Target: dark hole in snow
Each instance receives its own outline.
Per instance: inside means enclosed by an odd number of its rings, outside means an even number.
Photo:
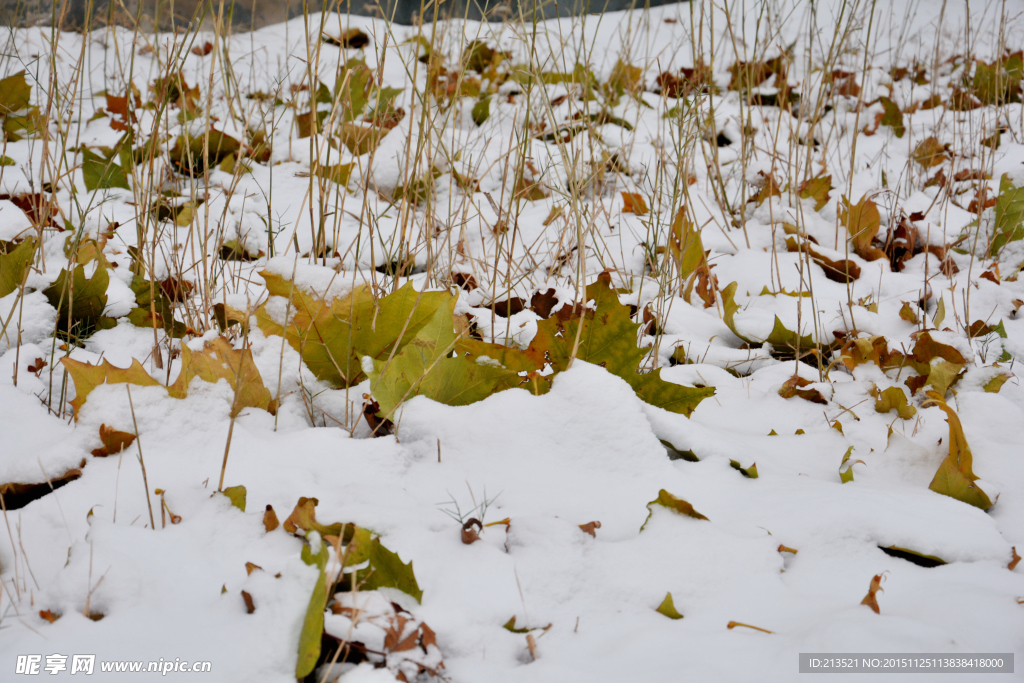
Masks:
[[[920,555],[893,547],[885,547],[879,546],[879,549],[889,556],[905,560],[922,567],[928,568],[932,568],[947,564],[945,561],[937,558]]]
[[[732,144],[732,140],[723,133],[719,132],[716,139],[716,143],[718,147],[724,147],[728,146]]]
[[[81,477],[81,469],[73,469],[57,479],[52,479],[49,483],[45,482],[33,484],[9,483],[0,485],[0,492],[3,496],[3,503],[8,511],[24,508],[28,504],[45,496],[67,484]]]

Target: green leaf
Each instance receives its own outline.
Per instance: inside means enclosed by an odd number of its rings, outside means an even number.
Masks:
[[[134,275],[130,287],[135,295],[137,306],[130,311],[127,317],[129,322],[137,327],[162,329],[170,336],[174,338],[180,338],[185,336],[188,328],[186,324],[175,319],[173,306],[159,284],[151,285],[150,281],[139,275]]]
[[[455,346],[457,338],[453,327],[452,316],[455,300],[450,298],[446,306],[437,308],[432,317],[406,345],[389,361],[385,359],[375,361],[371,387],[373,395],[380,405],[380,414],[391,420],[399,404],[416,395],[422,395],[448,405],[465,405],[482,400],[493,393],[519,385],[521,379],[517,373],[494,365],[459,357],[455,358],[447,357]]]
[[[320,572],[310,599],[300,634],[296,670],[296,679],[302,680],[313,672],[320,655],[324,624],[324,616],[327,600],[326,567],[329,556],[327,545],[317,537],[314,541],[319,548],[315,555],[309,545],[303,545],[301,557],[305,564],[316,567]]]
[[[850,236],[850,240],[860,256],[869,248],[880,226],[880,214],[876,203],[865,194],[856,205],[852,205],[844,196],[840,210],[840,222],[846,226]]]
[[[1007,373],[999,373],[987,382],[983,386],[985,392],[994,393],[998,393],[1005,382],[1012,376]]]
[[[28,237],[19,245],[8,253],[0,253],[0,298],[5,297],[20,288],[25,279],[26,274],[31,267],[34,259],[37,243],[35,237]]]
[[[474,122],[477,126],[481,125],[490,117],[490,107],[492,96],[489,96],[482,98],[473,106],[471,114]]]
[[[206,168],[214,169],[229,156],[234,155],[237,159],[241,148],[239,141],[228,135],[211,127],[208,131],[208,143],[205,133],[195,136],[179,135],[169,154],[170,161],[182,171],[194,175],[202,174]]]
[[[880,413],[887,413],[895,409],[901,419],[911,419],[916,413],[916,408],[908,402],[908,398],[902,388],[894,386],[881,391],[875,386],[871,391],[871,395],[876,398],[875,405],[876,411]]]
[[[368,103],[367,90],[372,78],[373,74],[362,59],[349,59],[342,69],[336,82],[334,96],[338,103],[344,107],[342,117],[343,121],[352,121],[362,115]]]
[[[246,487],[241,485],[225,488],[221,493],[228,498],[233,506],[244,512],[246,508],[246,496],[247,494]]]
[[[1013,182],[1007,174],[1002,174],[1000,181],[1000,188],[995,208],[995,223],[992,241],[989,251],[990,256],[998,254],[1007,243],[1021,239],[1024,235],[1024,188],[1015,186]]]
[[[25,70],[0,80],[0,115],[6,116],[30,107],[31,87],[26,80]]]
[[[886,97],[881,97],[879,100],[883,107],[884,113],[880,121],[881,125],[890,127],[897,138],[902,138],[905,133],[906,129],[903,122],[903,114],[899,107],[893,101]]]
[[[16,162],[11,158],[4,155],[0,155],[0,167],[9,166],[15,166]]]
[[[695,510],[691,504],[684,500],[675,496],[664,489],[661,489],[656,499],[648,503],[649,514],[640,530],[643,531],[654,512],[652,506],[656,505],[660,505],[678,513],[700,520],[711,521],[706,517]]]
[[[532,629],[525,627],[516,628],[516,617],[514,614],[502,627],[510,632],[518,634],[522,634],[529,633]]]
[[[414,598],[417,602],[421,602],[423,593],[418,584],[414,574],[412,562],[402,563],[399,556],[385,547],[378,537],[373,537],[367,552],[370,565],[369,571],[363,584],[364,590],[376,590],[382,588],[391,588],[399,590]]]
[[[656,611],[671,619],[676,620],[682,619],[685,617],[675,608],[672,595],[669,591]]]
[[[52,306],[58,310],[57,322],[60,329],[67,333],[75,331],[77,336],[81,336],[90,331],[101,320],[107,301],[106,291],[109,283],[109,273],[102,262],[98,264],[92,278],[86,278],[84,265],[77,266],[69,279],[67,270],[62,270],[55,282],[43,292]],[[76,330],[69,329],[69,315],[71,328],[78,326]]]
[[[115,163],[112,158],[105,158],[84,147],[82,151],[83,158],[82,171],[84,180],[87,191],[92,192],[98,189],[106,189],[115,188],[130,189],[125,169]]]
[[[993,503],[985,492],[974,482],[978,479],[972,470],[973,457],[957,415],[937,392],[928,392],[929,401],[924,405],[935,405],[946,413],[949,426],[949,454],[936,473],[929,487],[933,491],[946,495],[984,510],[991,508]]]
[[[951,362],[941,359],[934,359],[930,365],[930,370],[928,374],[928,384],[932,386],[939,395],[944,396],[948,391],[960,378],[966,365]]]

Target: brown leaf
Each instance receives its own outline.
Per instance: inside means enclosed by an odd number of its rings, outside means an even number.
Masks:
[[[28,371],[34,373],[38,378],[43,370],[48,365],[46,361],[42,358],[36,358],[34,362],[27,367]]]
[[[264,513],[263,522],[266,532],[274,531],[280,524],[272,505],[268,504]]]
[[[1017,552],[1015,546],[1011,548],[1012,553],[1012,557],[1010,561],[1007,566],[1010,571],[1014,570],[1022,558]]]
[[[255,570],[263,570],[263,568],[251,562],[247,562],[245,563],[247,575],[251,575]]]
[[[579,525],[579,529],[595,538],[596,538],[596,530],[601,528],[601,521],[591,521],[591,522],[584,524]]]
[[[252,614],[255,610],[255,606],[251,594],[243,590],[241,594],[246,606],[247,613]]]
[[[877,601],[877,593],[885,590],[881,588],[881,583],[884,573],[882,574],[876,575],[872,578],[868,592],[860,604],[869,606],[876,614],[880,614],[880,610]]]
[[[56,614],[49,610],[42,610],[39,612],[39,616],[50,623],[53,623],[58,620],[61,616],[60,614]]]
[[[558,303],[555,288],[550,288],[546,290],[535,292],[531,298],[530,304],[530,308],[542,318],[549,318],[552,310]]]
[[[795,397],[799,397],[814,403],[827,404],[827,400],[823,397],[819,391],[815,389],[806,389],[802,388],[814,383],[797,375],[793,375],[791,378],[784,382],[778,393],[783,398],[787,399]]]
[[[525,303],[520,297],[510,297],[512,298],[499,300],[487,305],[488,308],[492,308],[496,315],[506,318],[508,318],[526,309]]]
[[[471,291],[478,288],[478,284],[474,276],[471,274],[457,272],[452,274],[452,283],[466,291]]]
[[[104,444],[102,448],[94,449],[91,454],[96,457],[105,457],[111,455],[117,454],[131,445],[135,441],[136,435],[114,429],[102,423],[99,429],[100,440]]]
[[[798,550],[789,547],[782,544],[780,544],[777,550],[779,552],[786,552],[794,554],[794,555],[798,553]]]
[[[210,54],[213,50],[213,46],[211,42],[207,41],[201,45],[197,45],[192,48],[189,52],[198,56],[205,56]]]
[[[461,536],[462,542],[468,545],[480,540],[478,533],[483,527],[482,523],[477,518],[471,518],[462,525]]]
[[[194,289],[194,284],[187,280],[170,277],[160,282],[160,287],[166,297],[173,303],[181,303],[190,298]]]
[[[315,530],[322,536],[341,536],[344,530],[344,525],[337,523],[326,526],[319,524],[315,517],[315,508],[319,501],[315,498],[300,497],[292,512],[283,524],[284,529],[290,533],[297,534],[300,529],[304,532]]]

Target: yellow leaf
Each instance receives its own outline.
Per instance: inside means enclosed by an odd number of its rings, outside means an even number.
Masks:
[[[674,605],[672,594],[669,591],[656,611],[671,619],[676,620],[683,619],[685,616],[678,612]]]
[[[660,505],[680,514],[692,517],[699,520],[709,521],[707,517],[695,510],[691,504],[684,500],[675,496],[664,489],[661,489],[657,498],[648,503],[649,514],[641,528],[642,531],[650,519],[653,514],[652,505]]]
[[[680,208],[673,222],[669,242],[671,254],[680,276],[684,280],[705,263],[705,255],[699,229],[696,228],[687,215],[685,206]]]
[[[893,386],[880,391],[877,387],[872,387],[871,394],[876,399],[875,404],[876,411],[880,413],[887,413],[895,409],[901,419],[911,419],[916,413],[916,409],[913,405],[909,404],[908,399],[904,391],[899,387]]]
[[[85,403],[90,392],[99,385],[123,383],[141,386],[159,386],[158,382],[149,375],[138,361],[133,359],[132,365],[128,368],[119,368],[104,360],[100,365],[94,365],[62,357],[61,362],[74,382],[76,395],[70,403],[73,409],[76,421],[81,408]]]
[[[926,392],[930,400],[924,405],[935,405],[946,413],[949,426],[949,455],[940,466],[929,487],[932,490],[986,510],[994,505],[986,493],[975,483],[977,479],[972,470],[973,460],[971,451],[964,434],[962,426],[957,415],[937,392]]]
[[[649,211],[642,195],[638,193],[633,193],[621,192],[624,204],[623,209],[623,213],[633,213],[639,216],[646,215]]]
[[[220,337],[206,343],[201,352],[192,352],[186,345],[182,346],[182,369],[175,383],[168,388],[169,394],[176,398],[184,398],[187,394],[189,384],[194,376],[214,384],[221,379],[226,379],[233,389],[235,396],[230,414],[235,417],[243,408],[252,407],[268,410],[271,398],[270,392],[264,385],[261,376],[252,359],[252,355],[249,349],[235,350],[225,338]]]

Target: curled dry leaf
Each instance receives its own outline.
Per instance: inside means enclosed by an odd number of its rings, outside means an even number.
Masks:
[[[263,522],[266,532],[271,532],[280,526],[280,523],[274,510],[271,504],[267,504],[263,518]]]
[[[869,606],[876,614],[880,614],[880,610],[877,601],[877,593],[885,590],[881,588],[881,583],[884,573],[882,574],[876,575],[872,578],[868,592],[860,604]]]
[[[468,545],[480,540],[479,532],[482,531],[483,526],[479,519],[471,518],[462,525],[461,535],[461,539],[463,543]]]
[[[797,375],[793,375],[790,379],[786,380],[781,387],[778,392],[781,397],[786,399],[797,397],[819,404],[827,404],[827,401],[817,389],[810,389],[804,388],[814,383]]]
[[[795,554],[799,553],[797,549],[791,548],[782,544],[780,544],[777,550],[779,552],[787,552],[795,555]]]
[[[244,590],[240,592],[244,601],[247,611],[247,613],[251,614],[255,612],[255,605],[251,594]]]
[[[1017,552],[1015,546],[1011,548],[1012,554],[1011,560],[1007,565],[1009,570],[1014,570],[1022,558]]]
[[[579,527],[583,532],[588,534],[596,538],[596,530],[601,528],[601,521],[591,521],[591,522],[584,524],[579,525]]]
[[[40,618],[41,618],[52,624],[60,618],[61,614],[56,614],[50,610],[41,610],[39,613]]]
[[[92,450],[91,454],[96,457],[105,457],[117,454],[130,446],[135,441],[136,435],[117,430],[102,423],[99,429],[99,434],[103,447]]]
[[[247,575],[251,575],[254,571],[259,570],[263,571],[263,568],[251,562],[246,562],[245,564]]]

